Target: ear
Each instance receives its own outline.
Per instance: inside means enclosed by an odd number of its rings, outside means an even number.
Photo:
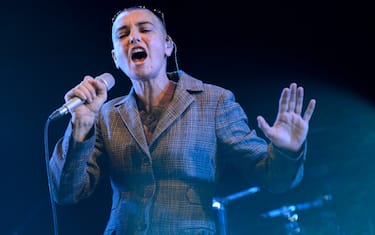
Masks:
[[[114,49],[113,48],[111,52],[112,58],[113,60],[117,69],[119,69],[119,64],[118,66],[117,60]]]
[[[166,36],[165,45],[165,52],[166,56],[168,56],[169,57],[172,53],[174,46],[174,44],[172,38],[168,35]]]

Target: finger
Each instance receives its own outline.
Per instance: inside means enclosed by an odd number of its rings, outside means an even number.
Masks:
[[[89,103],[90,103],[95,99],[96,95],[96,88],[88,81],[89,82],[84,82],[80,87],[80,91],[84,93],[86,97],[86,101]]]
[[[72,89],[70,90],[65,94],[64,99],[66,102],[72,98],[76,96],[73,91],[75,89]]]
[[[94,87],[95,85],[96,90],[96,94],[97,96],[103,94],[105,94],[107,91],[107,86],[101,79],[97,79],[93,81],[95,81]]]
[[[85,77],[85,79],[79,84],[70,91],[72,92],[69,92],[69,98],[77,97],[84,101],[91,102],[95,96],[95,89],[90,83],[91,78]]]
[[[290,95],[288,105],[288,110],[289,112],[293,112],[295,111],[296,103],[296,97],[297,87],[296,83],[292,83],[291,82],[289,91]]]
[[[305,112],[304,117],[303,115],[303,120],[307,121],[307,123],[310,119],[314,111],[316,103],[315,99],[314,99],[310,100],[310,101],[306,111]]]
[[[83,87],[83,84],[82,86],[81,84],[76,87],[72,89],[72,96],[70,96],[70,98],[77,97],[81,99],[82,100],[87,101],[88,99],[88,95],[86,94],[88,94],[87,90]]]
[[[284,88],[282,91],[279,101],[279,113],[286,112],[287,112],[289,96],[289,88]]]
[[[264,118],[262,116],[258,116],[257,119],[258,123],[258,127],[262,130],[264,134],[268,137],[268,133],[269,133],[271,128]]]
[[[86,75],[84,78],[84,80],[83,84],[85,88],[86,88],[89,93],[88,100],[90,102],[95,98],[97,94],[96,91],[96,82],[94,78],[90,76]]]
[[[299,87],[297,90],[296,105],[295,112],[300,115],[302,111],[303,103],[304,91],[303,87]]]

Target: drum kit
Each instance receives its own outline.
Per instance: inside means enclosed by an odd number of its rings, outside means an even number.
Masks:
[[[279,217],[285,218],[285,225],[284,227],[285,235],[302,235],[304,234],[299,223],[299,212],[310,209],[323,206],[328,202],[332,200],[332,195],[326,194],[316,198],[315,200],[305,202],[296,204],[288,204],[272,210],[265,212],[260,215],[262,219],[269,219]],[[229,203],[237,199],[256,193],[260,191],[260,187],[252,187],[245,190],[223,197],[215,197],[212,202],[212,208],[216,210],[218,215],[219,235],[228,235],[227,216],[227,207]]]

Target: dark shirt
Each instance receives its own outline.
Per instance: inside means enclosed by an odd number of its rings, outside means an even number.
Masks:
[[[160,119],[162,115],[168,106],[173,97],[174,92],[176,87],[176,83],[170,80],[160,101],[157,105],[151,107],[151,109],[148,113],[144,104],[141,100],[137,98],[137,103],[139,111],[145,134],[147,141],[148,145],[151,142],[153,134],[158,122]]]

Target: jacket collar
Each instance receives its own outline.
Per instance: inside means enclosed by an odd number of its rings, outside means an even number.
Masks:
[[[168,75],[169,79],[174,81],[178,83],[177,88],[175,89],[184,90],[185,90],[189,92],[198,92],[203,91],[203,83],[202,81],[195,78],[186,73],[181,70],[177,71],[176,71],[168,73]],[[122,99],[115,103],[114,106],[118,106],[123,104],[127,102],[133,103],[133,101],[129,101],[129,99],[134,99],[135,95],[135,92],[133,86],[130,90],[129,94]]]
[[[177,85],[174,96],[172,100],[161,119],[160,119],[154,132],[152,140],[149,146],[148,145],[143,131],[143,127],[141,122],[136,100],[134,88],[132,87],[128,95],[123,98],[114,104],[126,126],[132,135],[147,155],[150,155],[149,149],[157,139],[169,126],[173,124],[176,120],[194,101],[194,95],[191,94],[203,91],[203,82],[181,71],[167,74],[170,79],[176,81]]]

